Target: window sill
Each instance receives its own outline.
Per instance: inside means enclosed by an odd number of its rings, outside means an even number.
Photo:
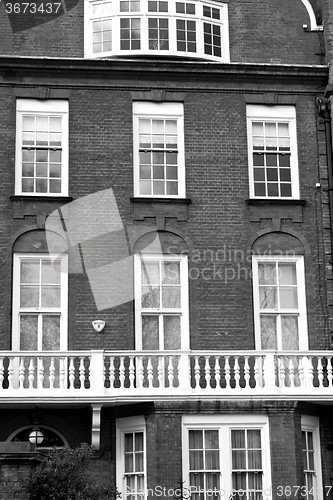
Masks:
[[[249,205],[264,206],[279,206],[277,205],[283,206],[298,205],[302,206],[306,204],[306,201],[301,199],[263,199],[249,198],[251,199],[246,199],[246,203]]]
[[[60,196],[39,195],[34,196],[28,195],[12,195],[11,197],[10,195],[10,200],[15,201],[30,201],[28,202],[34,201],[51,202],[53,201],[58,203],[61,202],[68,203],[74,199],[72,198],[74,197],[58,195]]]
[[[164,218],[168,217],[175,218],[179,221],[187,221],[189,217],[188,214],[188,206],[191,202],[191,198],[164,198],[142,197],[131,197],[130,200],[133,204],[134,208],[134,220],[143,220],[146,218]]]

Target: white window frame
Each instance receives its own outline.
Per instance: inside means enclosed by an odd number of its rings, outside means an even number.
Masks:
[[[252,270],[254,314],[255,337],[256,349],[262,350],[261,341],[260,314],[259,280],[258,269],[258,262],[275,263],[296,263],[296,272],[298,299],[298,310],[290,309],[283,310],[283,314],[286,315],[289,313],[294,315],[298,314],[299,350],[306,351],[308,350],[307,316],[306,307],[305,275],[304,268],[304,260],[303,256],[266,256],[254,255],[252,258]],[[277,350],[282,350],[281,337],[277,331]],[[270,311],[273,314],[280,314],[280,312],[277,308],[276,310],[267,310],[268,315]]]
[[[125,433],[143,432],[144,462],[144,492],[137,492],[139,493],[143,493],[143,495],[138,494],[135,496],[135,500],[142,500],[146,498],[147,486],[147,463],[146,440],[146,424],[144,416],[140,416],[119,418],[116,422],[116,479],[117,489],[123,494],[122,498],[128,498],[127,492],[124,492],[125,486],[125,472],[124,453],[125,449],[124,442]]]
[[[134,163],[134,196],[138,197],[161,198],[185,198],[185,163],[184,140],[184,108],[183,103],[171,103],[133,102],[133,145],[134,149],[133,153]],[[178,195],[172,195],[165,194],[154,195],[140,194],[139,177],[139,166],[140,162],[139,155],[139,120],[148,118],[173,119],[177,120],[178,155]]]
[[[135,281],[135,328],[136,350],[142,350],[142,325],[141,316],[142,314],[157,315],[165,312],[165,314],[180,314],[180,325],[181,347],[182,350],[189,349],[189,312],[188,277],[188,268],[187,255],[176,254],[172,255],[164,254],[135,254],[134,257]],[[142,259],[146,261],[152,260],[167,261],[180,261],[180,276],[181,298],[181,309],[142,309],[141,304],[141,261]],[[159,332],[160,336],[160,343],[161,341],[161,332]]]
[[[263,480],[263,499],[268,500],[272,499],[270,446],[269,435],[269,421],[267,415],[184,415],[182,418],[182,459],[184,488],[190,488],[189,473],[190,473],[189,460],[189,430],[200,430],[204,429],[213,430],[219,429],[220,471],[220,483],[221,491],[220,498],[231,498],[232,492],[232,464],[231,441],[231,430],[252,429],[261,429],[261,435],[262,460]],[[214,498],[214,495],[207,494],[206,498]]]
[[[297,140],[296,117],[296,110],[295,106],[278,106],[256,105],[247,105],[246,109],[247,119],[248,153],[249,175],[250,198],[263,199],[271,200],[272,199],[299,199],[300,195],[299,190],[299,176],[298,163]],[[252,128],[252,122],[256,122],[256,121],[287,123],[289,124],[290,142],[290,159],[291,181],[291,196],[286,197],[280,196],[256,196],[254,189],[253,145]]]
[[[321,457],[320,439],[319,424],[319,418],[314,416],[302,415],[301,418],[301,430],[305,432],[312,432],[313,437],[314,457],[315,482],[316,484],[315,491],[313,496],[314,500],[323,500],[322,472]],[[306,500],[308,497],[307,495],[303,495]]]
[[[47,197],[68,196],[68,144],[69,140],[68,133],[68,113],[69,105],[67,100],[50,100],[24,99],[17,99],[16,106],[16,159],[15,163],[16,167],[15,178],[15,194],[25,196],[40,196]],[[61,191],[57,193],[29,192],[22,192],[22,123],[23,115],[61,116],[62,120],[62,153],[61,176]]]
[[[60,351],[67,350],[68,318],[68,262],[67,255],[60,257],[61,261],[60,288],[61,286],[60,301],[60,308],[20,308],[20,265],[22,260],[38,260],[43,259],[53,261],[57,258],[59,261],[59,256],[54,254],[40,253],[14,253],[13,272],[13,310],[12,333],[12,350],[16,351],[20,351],[20,314],[32,314],[39,315],[56,313],[60,315]],[[38,331],[38,351],[42,351],[42,332]]]
[[[146,54],[158,56],[163,55],[171,56],[176,55],[183,57],[202,58],[220,62],[230,62],[229,45],[228,12],[228,4],[217,2],[213,0],[186,0],[187,3],[195,4],[196,11],[195,15],[179,13],[176,12],[176,0],[168,0],[168,12],[148,12],[148,0],[141,0],[140,8],[140,12],[120,12],[120,4],[119,0],[85,0],[85,48],[84,52],[86,58],[97,58],[121,55],[139,55]],[[162,49],[156,50],[149,49],[148,20],[152,18],[167,18],[169,26],[169,50]],[[120,20],[125,18],[140,19],[140,49],[126,50],[120,50]],[[195,52],[178,51],[177,44],[176,21],[180,19],[191,20],[196,21],[196,40],[197,44]],[[111,20],[112,40],[111,50],[93,53],[93,21],[96,20]],[[221,35],[221,56],[216,56],[204,53],[204,45],[203,28],[204,22],[211,24],[220,25]],[[111,9],[108,15],[93,19],[93,5],[102,3],[106,3],[111,1]],[[213,19],[203,15],[203,6],[213,7],[220,10],[220,20]]]

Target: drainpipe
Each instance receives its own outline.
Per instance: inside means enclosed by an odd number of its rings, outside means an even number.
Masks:
[[[317,98],[317,108],[320,119],[321,117],[321,122],[325,124],[326,147],[327,160],[328,180],[329,209],[330,215],[331,246],[331,263],[333,260],[333,161],[332,140],[331,117],[331,104],[329,99],[323,98]]]

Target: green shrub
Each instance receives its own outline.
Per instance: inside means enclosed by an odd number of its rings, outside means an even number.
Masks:
[[[92,451],[91,447],[84,443],[80,447],[75,449],[65,448],[60,450],[54,449],[49,453],[45,462],[36,468],[32,475],[28,487],[29,495],[29,500],[116,500],[120,495],[118,491],[112,487],[96,484],[96,478],[88,470],[88,466]]]

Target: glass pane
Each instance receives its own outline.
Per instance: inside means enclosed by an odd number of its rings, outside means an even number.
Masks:
[[[276,267],[275,263],[259,263],[258,266],[259,280],[259,284],[262,285],[275,285],[277,284],[276,273]]]
[[[176,350],[181,348],[180,322],[180,316],[163,316],[164,330],[164,350]]]
[[[243,430],[232,430],[231,433],[231,445],[233,449],[245,448],[245,431]]]
[[[41,289],[41,307],[60,307],[60,286],[42,286]]]
[[[277,345],[276,322],[276,316],[270,315],[263,315],[260,317],[261,339],[261,348],[265,350],[272,349],[277,349]]]
[[[54,284],[60,284],[60,261],[55,261],[52,265],[52,262],[43,260],[42,263],[42,269],[41,282],[45,284],[45,283]]]
[[[248,468],[253,469],[260,469],[262,468],[261,451],[259,450],[254,450],[256,451],[251,450],[249,451],[248,452]]]
[[[309,466],[309,470],[314,470],[314,455],[313,451],[309,451],[308,454]]]
[[[180,284],[180,263],[178,262],[163,262],[162,265],[162,284]]]
[[[181,306],[181,302],[180,287],[163,286],[162,289],[162,307],[165,308],[180,308]]]
[[[38,315],[20,315],[20,350],[38,350]]]
[[[136,453],[135,456],[135,472],[141,472],[143,471],[144,459],[144,454],[142,453]]]
[[[246,469],[246,451],[244,450],[232,450],[232,468],[235,469]]]
[[[133,444],[133,434],[131,433],[126,433],[124,437],[124,449],[125,453],[128,452],[132,452],[134,449]]]
[[[141,304],[142,308],[151,308],[155,309],[160,307],[160,287],[156,286],[147,286],[143,285],[141,289]]]
[[[190,470],[202,470],[203,468],[203,451],[201,450],[194,450],[196,451],[190,450],[189,452]]]
[[[144,450],[143,445],[143,432],[138,432],[136,433],[135,434],[135,451],[142,451]]]
[[[22,260],[21,263],[20,277],[21,283],[39,283],[39,260],[37,261],[30,261]]]
[[[38,308],[39,306],[39,287],[37,286],[21,286],[20,295],[20,307]]]
[[[203,431],[201,430],[189,430],[189,449],[202,449],[203,447]]]
[[[253,449],[256,448],[261,448],[260,430],[249,430],[247,431],[248,447]]]
[[[146,284],[159,285],[160,283],[160,269],[159,262],[143,261],[142,259],[141,264],[141,282],[142,284]]]
[[[307,431],[308,443],[308,447],[307,445],[308,450],[314,450],[313,443],[313,433],[309,431],[308,433]]]
[[[299,348],[298,322],[298,316],[281,316],[282,341],[282,346],[283,350],[298,350]]]
[[[42,320],[43,325],[42,338],[42,349],[50,351],[56,350],[60,350],[60,316],[56,315],[43,315]]]
[[[208,469],[215,470],[219,469],[219,450],[206,450],[205,455],[205,468]]]
[[[261,286],[259,288],[260,308],[263,309],[276,309],[277,307],[277,290],[275,287]]]
[[[133,472],[134,470],[133,458],[133,454],[126,454],[125,452],[125,471],[126,473]]]
[[[219,443],[218,430],[206,430],[205,433],[205,447],[209,449],[219,449]]]
[[[278,273],[279,279],[279,284],[282,285],[295,285],[297,284],[296,273],[296,263],[279,263]]]
[[[280,293],[280,308],[283,309],[294,309],[298,307],[297,291],[297,287],[281,287],[279,291]]]
[[[142,318],[142,350],[159,350],[159,316],[153,316],[144,315]]]

